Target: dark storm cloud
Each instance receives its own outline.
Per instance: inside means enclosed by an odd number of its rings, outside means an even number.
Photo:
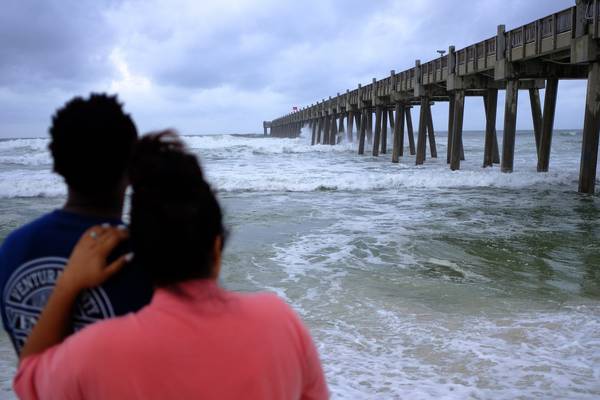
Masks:
[[[0,14],[0,46],[2,53],[0,60],[0,86],[18,86],[31,84],[49,86],[54,84],[75,85],[109,74],[112,68],[108,60],[108,56],[113,38],[112,33],[107,26],[103,16],[103,10],[117,3],[113,1],[75,1],[53,0],[46,1],[10,0],[2,3]]]

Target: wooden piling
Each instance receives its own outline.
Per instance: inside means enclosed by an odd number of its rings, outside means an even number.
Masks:
[[[412,120],[411,109],[411,107],[406,107],[405,112],[406,117],[407,131],[409,143],[409,147],[410,155],[415,155],[416,153],[415,149],[414,132]]]
[[[353,127],[354,119],[354,114],[353,110],[348,112],[347,125],[347,134],[346,134],[348,142],[353,142],[353,131],[354,125]]]
[[[373,110],[367,110],[366,116],[367,120],[366,119],[367,132],[366,130],[368,144],[372,144],[373,142]]]
[[[386,154],[387,152],[387,136],[388,116],[388,112],[384,109],[382,112],[381,134],[381,149],[380,153],[382,154]]]
[[[553,130],[557,97],[558,89],[558,78],[549,78],[546,83],[546,87],[544,99],[544,107],[542,123],[542,130],[539,145],[537,172],[547,172],[549,167],[549,163]]]
[[[433,122],[431,110],[431,104],[429,101],[426,108],[427,118],[427,129],[429,141],[431,157],[433,158],[437,158],[437,150]]]
[[[463,122],[464,112],[465,93],[462,89],[455,92],[454,99],[454,107],[453,124],[451,156],[450,165],[451,170],[459,170],[460,168],[462,141]]]
[[[539,159],[540,140],[542,133],[542,115],[541,104],[540,100],[539,89],[534,88],[529,89],[529,93],[531,108],[533,125],[534,129],[534,133],[536,145],[536,150],[538,154],[538,161]]]
[[[338,131],[337,122],[337,118],[335,114],[332,114],[331,118],[330,133],[329,141],[329,145],[335,145],[336,143],[336,139]]]
[[[389,121],[391,132],[393,132],[395,128],[395,121],[394,110],[390,109],[389,111],[388,109],[389,116],[388,114],[389,120]]]
[[[399,163],[399,157],[403,155],[403,149],[404,127],[404,106],[400,104],[396,104],[395,109],[395,115],[393,140],[392,161],[394,163]]]
[[[427,105],[429,101],[426,97],[421,97],[420,108],[419,125],[417,143],[416,161],[415,162],[417,166],[423,164],[426,158],[426,142],[427,120]]]
[[[494,160],[494,153],[493,149],[495,140],[497,143],[496,132],[497,107],[498,89],[487,89],[486,95],[484,97],[484,104],[486,119],[486,124],[484,148],[484,152],[483,167],[493,166]]]
[[[312,127],[312,134],[311,141],[311,145],[315,145],[316,143],[316,138],[318,125],[317,120],[313,120],[311,123]]]
[[[381,132],[382,118],[382,108],[378,105],[375,110],[375,132],[373,140],[372,151],[372,155],[374,156],[378,156],[379,154],[379,149]]]
[[[585,117],[584,122],[579,181],[579,192],[584,193],[593,194],[595,189],[598,150],[600,127],[600,62],[595,62],[589,66],[587,87]]]
[[[330,128],[330,120],[331,116],[327,114],[324,118],[324,126],[322,138],[322,144],[329,144]]]
[[[359,141],[358,152],[359,155],[363,155],[365,146],[366,128],[367,123],[366,110],[363,110],[360,119],[360,126],[358,138]]]
[[[513,172],[514,157],[516,126],[518,95],[518,80],[508,80],[506,90],[503,143],[502,161],[501,166],[501,171],[507,173]]]
[[[451,160],[452,140],[454,120],[455,97],[454,93],[449,93],[449,107],[448,126],[447,149],[447,164],[450,164]]]
[[[318,120],[317,137],[316,144],[321,144],[322,136],[324,128],[324,118],[322,117],[321,116]]]

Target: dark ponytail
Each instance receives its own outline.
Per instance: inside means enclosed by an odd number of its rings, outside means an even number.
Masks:
[[[131,209],[131,223],[130,227],[132,246],[136,259],[143,267],[157,286],[164,286],[187,280],[211,277],[214,258],[214,244],[217,237],[224,237],[221,208],[209,185],[204,179],[202,170],[195,155],[188,152],[176,133],[168,130],[142,137],[136,146],[131,165],[130,178],[133,191]]]

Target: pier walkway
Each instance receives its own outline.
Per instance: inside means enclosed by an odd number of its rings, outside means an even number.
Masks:
[[[528,90],[538,155],[538,172],[548,172],[558,86],[560,79],[587,79],[587,89],[579,180],[579,192],[594,193],[595,188],[600,122],[600,0],[577,0],[575,6],[508,31],[503,24],[497,27],[497,35],[459,50],[450,45],[447,54],[424,64],[417,60],[414,67],[399,73],[393,72],[387,77],[345,92],[271,121],[263,122],[264,133],[277,137],[296,137],[306,125],[312,130],[312,144],[336,144],[344,133],[351,142],[355,125],[357,129],[358,154],[365,154],[365,139],[372,143],[372,155],[388,152],[388,125],[392,133],[392,162],[397,163],[405,150],[404,137],[408,138],[408,151],[415,156],[417,166],[425,162],[428,142],[431,157],[438,157],[430,107],[436,102],[449,101],[447,162],[452,170],[458,170],[464,157],[462,138],[465,96],[481,96],[486,118],[483,167],[500,164],[502,173],[513,172],[518,94],[520,90]],[[498,144],[496,130],[498,90],[506,90],[502,148]],[[411,110],[414,105],[420,105],[420,115],[415,146]],[[539,89],[545,89],[544,104],[540,101]]]

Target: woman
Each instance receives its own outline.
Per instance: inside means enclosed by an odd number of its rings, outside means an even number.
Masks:
[[[94,324],[64,340],[69,330],[69,316],[77,295],[84,289],[97,286],[126,265],[131,256],[124,256],[108,265],[106,259],[111,250],[129,235],[125,230],[104,226],[93,227],[81,238],[21,354],[21,362],[13,385],[20,398],[101,399],[323,399],[329,396],[317,352],[308,332],[294,312],[273,294],[242,295],[226,291],[218,286],[224,231],[220,206],[205,179],[196,158],[188,152],[174,133],[165,132],[140,139],[132,162],[131,179],[133,190],[131,216],[131,243],[136,259],[148,272],[156,288],[151,304],[136,313]]]

